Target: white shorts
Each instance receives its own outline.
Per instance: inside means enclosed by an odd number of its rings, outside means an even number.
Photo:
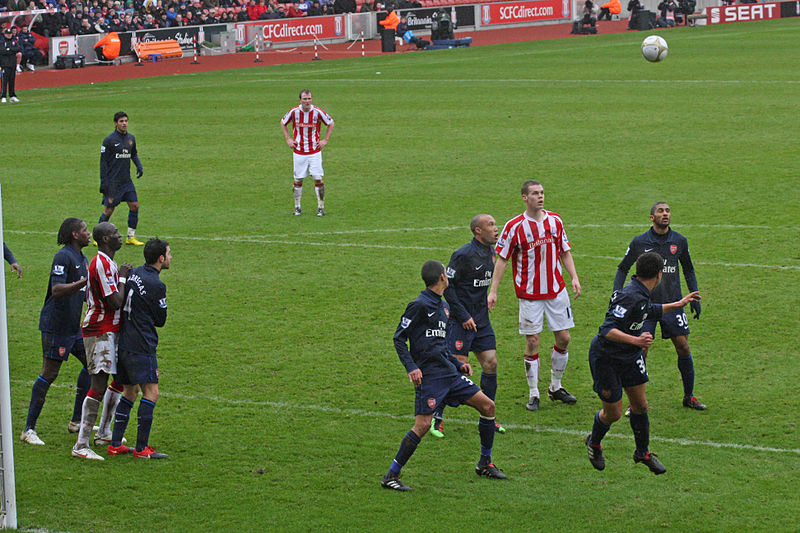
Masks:
[[[95,336],[83,337],[86,352],[87,364],[87,369],[89,373],[95,375],[104,372],[109,375],[117,373],[117,333],[110,332]]]
[[[308,155],[304,155],[293,153],[293,170],[295,180],[301,180],[308,176],[315,176],[322,177],[324,173],[322,165],[322,160],[321,151]]]
[[[574,323],[568,294],[566,286],[555,298],[540,300],[519,299],[519,333],[525,335],[532,335],[540,333],[543,329],[543,318],[546,318],[549,331],[559,331],[574,328]]]

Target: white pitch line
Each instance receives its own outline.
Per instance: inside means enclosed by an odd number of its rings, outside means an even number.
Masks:
[[[352,416],[375,417],[409,421],[414,418],[410,415],[401,415],[384,412],[316,405],[305,405],[292,402],[286,402],[240,399],[233,399],[217,396],[208,396],[192,395],[170,392],[159,392],[162,397],[193,401],[213,402],[229,405],[242,405],[256,407],[267,407],[276,409],[287,410],[295,409],[322,412],[340,415]],[[787,453],[800,455],[800,449],[771,447],[734,443],[719,442],[678,438],[661,437],[651,435],[650,439],[654,441],[687,446],[702,446],[723,449],[729,449],[778,453]],[[579,430],[563,428],[557,428],[520,424],[504,424],[505,428],[526,430],[544,433],[553,433],[581,437],[586,435],[588,430]],[[475,420],[448,418],[448,423],[463,425],[475,425]],[[630,440],[631,436],[622,434],[608,433],[607,437]],[[34,381],[11,379],[12,383],[31,386]],[[72,385],[62,384],[54,384],[50,386],[65,389],[73,389]]]

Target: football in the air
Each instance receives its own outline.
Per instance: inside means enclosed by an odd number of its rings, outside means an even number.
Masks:
[[[644,58],[651,62],[659,62],[666,58],[668,54],[668,46],[666,41],[658,35],[651,35],[644,39],[641,46],[641,51]]]

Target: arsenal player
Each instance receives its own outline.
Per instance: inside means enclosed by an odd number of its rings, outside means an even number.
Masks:
[[[313,96],[310,90],[304,89],[299,93],[300,104],[292,109],[284,115],[281,121],[281,127],[288,145],[293,149],[294,201],[295,205],[294,215],[302,214],[301,201],[303,180],[310,175],[315,183],[315,189],[318,205],[317,216],[324,216],[324,189],[321,151],[328,143],[334,127],[334,121],[325,111],[312,104]],[[321,123],[326,124],[326,133],[324,138],[320,139]],[[290,137],[288,123],[293,124],[293,133]]]
[[[538,387],[540,334],[543,329],[543,318],[547,320],[548,328],[554,333],[555,341],[551,354],[551,378],[548,393],[551,400],[572,404],[576,403],[576,398],[565,390],[561,382],[568,360],[569,331],[574,325],[573,316],[562,273],[562,265],[570,275],[572,288],[577,298],[581,295],[581,287],[571,253],[571,247],[560,215],[544,210],[544,190],[541,182],[530,180],[524,183],[521,190],[526,207],[525,212],[507,222],[496,245],[497,258],[494,275],[487,300],[489,309],[493,309],[497,301],[497,290],[506,269],[509,258],[511,259],[516,294],[519,300],[519,333],[526,336],[526,346],[524,356],[529,391],[528,410],[535,411],[539,409],[539,392]]]
[[[662,304],[681,299],[680,267],[682,266],[687,287],[690,292],[697,292],[698,286],[693,265],[689,252],[688,241],[684,236],[670,228],[671,213],[670,206],[665,202],[657,202],[650,209],[650,220],[653,225],[649,230],[633,239],[619,265],[613,286],[614,292],[622,289],[629,269],[640,255],[652,251],[657,252],[664,260],[662,283],[653,290],[651,301]],[[660,324],[662,339],[671,339],[677,353],[677,363],[683,383],[683,406],[697,410],[705,410],[706,406],[698,401],[693,393],[694,381],[694,365],[688,341],[689,330],[687,314],[680,308],[664,314],[659,320],[646,320],[643,330],[654,335],[656,324]],[[694,300],[689,303],[695,319],[699,319],[701,308],[700,300]],[[642,356],[647,357],[648,347],[644,347]]]

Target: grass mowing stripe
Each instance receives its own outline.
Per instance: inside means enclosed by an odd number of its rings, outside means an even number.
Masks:
[[[413,420],[412,415],[401,415],[378,411],[344,408],[310,404],[310,405],[274,401],[239,399],[232,399],[219,396],[211,396],[193,395],[171,392],[160,392],[160,396],[183,400],[221,403],[227,405],[243,405],[255,407],[266,407],[280,409],[297,409],[352,416],[377,417],[398,420]],[[731,449],[777,453],[787,453],[800,455],[800,449],[757,446],[745,444],[707,441],[699,441],[688,439],[661,437],[650,435],[651,441],[690,446],[705,446],[723,449]],[[564,428],[555,428],[521,424],[508,423],[503,425],[509,429],[516,429],[579,436],[585,436],[589,430],[579,430]],[[475,425],[475,420],[448,418],[446,422],[450,424],[467,425]],[[632,435],[609,433],[605,436],[620,439],[630,439]],[[32,386],[33,381],[12,379],[12,383]],[[75,389],[72,385],[62,384],[53,384],[50,388]]]

